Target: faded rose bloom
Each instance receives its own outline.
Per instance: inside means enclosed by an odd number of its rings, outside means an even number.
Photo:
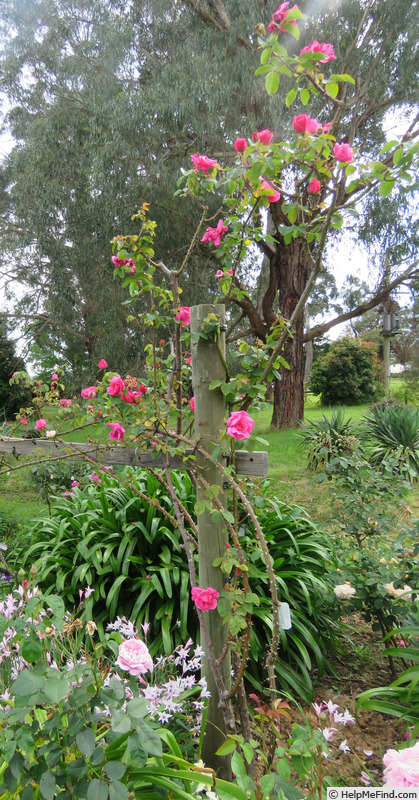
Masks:
[[[91,386],[86,388],[81,391],[81,397],[86,398],[93,398],[97,395],[97,390],[95,386]]]
[[[227,421],[227,435],[231,436],[236,440],[241,440],[246,438],[250,438],[250,434],[254,427],[254,421],[245,410],[241,410],[239,411],[232,412]]]
[[[47,438],[51,438],[55,437],[56,433],[56,430],[50,430],[45,432],[47,433],[45,434]]]
[[[219,595],[218,591],[211,587],[207,587],[206,589],[198,587],[193,587],[191,591],[191,597],[197,608],[204,611],[208,611],[216,608]]]
[[[310,194],[316,194],[322,189],[321,184],[317,178],[313,178],[309,185],[308,190]]]
[[[326,63],[331,60],[334,60],[336,57],[333,50],[333,45],[326,43],[320,43],[314,40],[311,44],[304,48],[300,51],[300,55],[307,53],[311,53],[316,54],[320,53],[324,54],[325,58],[320,59],[318,63]]]
[[[109,434],[109,438],[113,441],[119,441],[124,442],[124,436],[125,430],[118,421],[117,423],[104,423],[108,426],[112,428]]]
[[[205,155],[200,155],[194,154],[190,156],[195,168],[196,169],[202,171],[207,175],[209,171],[215,168],[218,168],[219,166],[218,162],[214,159],[212,159]]]
[[[334,146],[333,154],[336,159],[341,162],[348,162],[346,163],[352,162],[354,157],[353,150],[348,143],[336,143]]]
[[[310,116],[304,113],[293,118],[292,124],[294,129],[296,133],[305,133],[316,134],[321,126],[319,124],[315,119],[310,118]]]
[[[222,236],[228,230],[228,226],[223,225],[223,220],[219,220],[216,228],[210,227],[207,228],[201,240],[203,242],[209,241],[213,243],[216,247],[220,245]]]
[[[86,624],[85,628],[86,632],[89,636],[93,636],[93,634],[97,631],[97,627],[96,623],[92,620],[89,620]]]
[[[299,8],[296,4],[289,10],[289,2],[283,2],[274,13],[271,21],[267,28],[270,33],[274,33],[277,31],[287,32],[285,27],[281,27],[281,23],[285,21],[288,11],[292,11]],[[286,22],[286,24],[292,25],[298,29],[295,18],[289,18]]]
[[[254,143],[258,141],[265,145],[269,145],[273,137],[273,133],[269,129],[265,129],[258,132],[253,132],[252,136]]]
[[[180,321],[181,326],[189,326],[190,324],[190,308],[181,306],[179,311],[175,316],[175,320]]]
[[[244,152],[248,145],[247,140],[244,138],[237,138],[234,143],[234,149],[238,152]]]
[[[116,256],[112,256],[112,261],[115,267],[116,268],[124,265],[127,263],[127,259],[121,259]]]
[[[153,662],[147,647],[141,640],[133,638],[123,641],[119,646],[119,651],[118,658],[115,663],[121,669],[129,672],[130,675],[137,677],[153,670]]]
[[[116,396],[120,395],[123,390],[125,386],[124,380],[119,376],[115,376],[111,378],[109,387],[107,389],[108,394],[112,396]]]
[[[412,746],[399,751],[390,749],[384,754],[383,759],[385,767],[383,778],[386,786],[398,788],[405,787],[419,787],[419,742]]]
[[[98,368],[101,369],[105,369],[107,368],[107,364],[106,360],[102,358],[99,362],[98,364]]]
[[[72,401],[73,400],[64,398],[59,400],[59,404],[60,406],[65,408],[67,407],[71,407]]]
[[[47,420],[43,418],[36,420],[35,426],[36,430],[41,430],[46,427],[47,423]]]

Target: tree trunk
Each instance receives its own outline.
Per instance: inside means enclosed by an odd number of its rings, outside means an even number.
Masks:
[[[279,428],[295,425],[304,418],[304,365],[303,350],[304,316],[302,313],[294,326],[293,336],[289,338],[284,351],[284,357],[290,368],[281,368],[281,380],[275,380],[272,425]],[[307,257],[302,240],[296,239],[286,246],[280,239],[277,243],[277,251],[275,262],[278,278],[279,300],[279,309],[282,316],[286,319],[290,318],[306,285],[308,273]]]

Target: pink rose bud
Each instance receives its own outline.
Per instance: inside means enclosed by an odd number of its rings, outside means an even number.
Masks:
[[[188,365],[191,364],[192,360],[192,358],[190,355],[186,360],[186,362]]]
[[[245,410],[240,410],[232,413],[227,421],[227,435],[231,436],[236,440],[241,440],[245,438],[249,438],[254,427],[254,421]]]
[[[211,241],[216,247],[220,245],[222,235],[228,230],[228,226],[224,226],[222,219],[218,223],[216,228],[210,227],[207,228],[201,240],[202,242]]]
[[[105,369],[107,368],[107,364],[106,360],[102,358],[99,362],[98,364],[98,368],[101,369]]]
[[[205,589],[198,587],[193,587],[191,591],[191,596],[193,601],[198,609],[205,611],[214,610],[217,606],[217,601],[220,593],[211,587]]]
[[[91,386],[86,388],[81,391],[81,397],[86,398],[94,398],[96,395],[97,391],[95,386]]]
[[[254,142],[259,142],[265,145],[269,145],[271,142],[273,137],[273,133],[268,129],[263,130],[258,132],[253,132],[252,136]]]
[[[18,374],[18,372],[16,371],[12,374],[12,378],[16,377]]]
[[[320,43],[315,40],[311,44],[304,48],[300,51],[300,55],[303,55],[305,53],[312,53],[317,55],[322,54],[326,57],[319,59],[319,63],[326,63],[331,60],[334,60],[336,57],[333,50],[333,45],[326,43]]]
[[[179,321],[182,327],[183,326],[189,326],[190,324],[190,308],[181,306],[179,311],[175,316],[175,320]]]
[[[119,645],[119,651],[118,658],[115,663],[121,669],[128,672],[132,676],[137,677],[153,670],[153,662],[147,647],[141,640],[132,638],[124,641]]]
[[[321,126],[319,124],[315,119],[310,118],[310,116],[304,113],[293,118],[292,124],[294,129],[296,133],[305,133],[316,134]]]
[[[283,2],[274,13],[271,21],[267,28],[270,33],[274,33],[280,31],[287,32],[287,29],[282,25],[285,24],[292,25],[293,27],[298,28],[298,25],[296,23],[296,19],[291,17],[286,19],[288,13],[299,7],[295,5],[289,10],[289,2]]]
[[[346,162],[348,163],[353,161],[354,154],[352,149],[349,144],[345,143],[336,143],[334,146],[333,154],[338,161],[342,162]]]
[[[205,155],[200,155],[194,154],[190,156],[195,168],[196,169],[202,171],[207,175],[209,171],[215,168],[218,168],[219,166],[218,162],[214,159],[212,159]]]
[[[195,401],[194,397],[191,397],[189,403],[190,407],[193,413],[195,410]]]
[[[217,270],[216,275],[217,280],[221,280],[225,275],[229,275],[232,276],[233,274],[233,270],[227,270],[226,272],[222,270]]]
[[[310,183],[308,189],[309,193],[312,194],[316,194],[322,189],[321,184],[318,180],[318,179],[314,178]]]
[[[25,579],[22,583],[23,590],[24,589],[25,589],[29,587],[29,580]]]
[[[238,152],[244,152],[248,145],[247,140],[244,138],[237,138],[234,143],[234,149]]]
[[[110,384],[107,390],[108,394],[112,396],[116,396],[120,395],[123,390],[125,386],[125,382],[123,380],[120,376],[115,376],[110,379]]]
[[[47,420],[43,418],[36,420],[35,426],[36,430],[41,430],[46,427],[47,423]]]

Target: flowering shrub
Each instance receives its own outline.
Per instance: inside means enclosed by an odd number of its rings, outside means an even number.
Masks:
[[[191,640],[169,658],[155,661],[162,683],[146,684],[140,671],[140,678],[121,675],[117,669],[130,642],[138,642],[136,629],[125,620],[118,619],[110,628],[106,646],[95,642],[95,623],[89,622],[84,626],[80,619],[65,614],[62,600],[55,595],[43,596],[35,586],[25,588],[21,586],[0,605],[0,668],[3,672],[2,691],[0,698],[0,752],[2,763],[0,782],[2,793],[27,795],[37,789],[43,798],[53,798],[58,792],[63,798],[107,797],[111,800],[128,800],[131,791],[136,796],[147,797],[150,790],[165,789],[174,798],[192,798],[202,785],[212,786],[215,780],[211,774],[187,763],[170,729],[178,718],[186,721],[190,729],[199,730],[206,688],[195,679],[201,658],[199,648],[191,653]],[[111,652],[119,647],[119,660]],[[121,642],[121,630],[127,638]],[[181,678],[175,674],[181,668]],[[229,794],[228,785],[222,789]]]

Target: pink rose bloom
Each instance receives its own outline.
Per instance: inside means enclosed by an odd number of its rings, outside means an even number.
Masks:
[[[294,117],[292,124],[294,129],[296,133],[305,133],[316,134],[321,126],[319,124],[315,119],[310,118],[310,116],[304,113]]]
[[[108,394],[112,396],[116,396],[120,395],[123,390],[125,386],[125,382],[123,380],[120,376],[115,376],[110,379],[110,384],[107,390]]]
[[[252,136],[254,143],[258,141],[265,145],[269,145],[273,137],[273,133],[269,129],[265,129],[258,132],[253,132]]]
[[[190,308],[181,306],[179,311],[175,316],[175,320],[180,321],[181,326],[189,326],[190,324]]]
[[[132,676],[137,677],[153,670],[153,662],[147,647],[140,639],[132,639],[124,640],[119,646],[119,651],[118,658],[115,663],[121,669],[128,672]]]
[[[187,358],[186,361],[186,362],[188,365],[191,364],[192,360],[192,357],[191,356]]]
[[[396,788],[409,787],[419,787],[419,741],[413,746],[399,751],[391,749],[388,750],[383,757],[383,761],[385,766],[384,775],[384,785]]]
[[[354,156],[353,151],[349,144],[345,143],[336,143],[334,146],[333,154],[336,159],[341,162],[352,162]]]
[[[322,128],[322,132],[324,133],[328,133],[332,125],[332,122],[327,122]]]
[[[300,51],[300,55],[307,53],[314,53],[316,54],[321,53],[325,55],[325,58],[319,60],[319,63],[326,63],[331,60],[334,60],[336,57],[333,50],[333,45],[326,43],[320,43],[315,40],[311,44],[304,48]]]
[[[126,264],[127,263],[127,259],[120,259],[116,256],[112,256],[112,261],[115,267],[116,268]]]
[[[95,386],[91,386],[86,388],[81,391],[81,397],[86,398],[93,398],[96,396],[97,390]]]
[[[106,425],[112,428],[109,434],[109,438],[113,441],[119,441],[124,442],[124,436],[125,430],[118,421],[117,423],[106,423]]]
[[[278,30],[286,33],[286,28],[280,26],[283,21],[284,22],[286,16],[288,12],[299,8],[296,4],[289,10],[289,2],[283,2],[274,13],[271,21],[267,28],[270,33],[274,33]],[[289,18],[286,22],[295,26],[293,27],[298,27],[296,23],[296,19]]]
[[[322,189],[321,184],[317,178],[313,178],[309,185],[308,190],[310,194],[316,194]]]
[[[244,152],[248,145],[247,140],[244,138],[237,138],[234,143],[234,149],[238,152]]]
[[[74,488],[78,487],[78,485],[79,485],[77,480],[73,480],[71,484],[71,487]]]
[[[120,398],[124,401],[130,404],[139,404],[141,401],[142,395],[141,391],[134,391],[130,388],[126,394],[121,393]]]
[[[67,399],[63,398],[64,399],[60,399],[59,404],[60,406],[65,408],[67,407],[71,407],[72,401],[71,399]]]
[[[260,186],[260,190],[270,190],[270,194],[263,196],[266,196],[270,203],[277,202],[281,196],[280,192],[275,189],[269,182],[263,181]]]
[[[246,438],[250,438],[250,434],[254,427],[254,421],[245,410],[240,410],[232,413],[227,421],[227,434],[237,440],[241,440]]]
[[[25,425],[27,425],[28,424],[26,419],[22,419],[20,422],[20,424]]]
[[[98,368],[101,369],[105,369],[107,368],[107,364],[106,360],[102,359],[101,359],[98,364]]]
[[[195,410],[195,401],[194,396],[190,399],[189,404],[192,411],[193,413]]]
[[[58,376],[55,372],[53,375],[52,373],[51,380],[58,380]]]
[[[191,591],[191,597],[197,608],[203,611],[207,611],[215,609],[217,606],[217,601],[220,593],[211,587],[205,589],[198,587],[193,587]]]
[[[225,271],[221,270],[217,270],[216,275],[217,280],[221,280],[225,275],[229,275],[232,276],[233,274],[233,270],[229,270]]]
[[[190,156],[195,168],[196,169],[202,171],[207,175],[209,171],[215,168],[219,168],[218,162],[214,159],[212,159],[205,155],[200,155],[194,154]]]
[[[43,418],[36,420],[35,426],[36,430],[41,430],[45,428],[47,424],[47,420]]]
[[[228,226],[223,225],[223,221],[219,220],[216,228],[210,227],[207,228],[201,240],[202,242],[211,241],[216,247],[220,245],[222,235],[228,230]]]
[[[146,385],[140,384],[139,387],[139,392],[142,394],[146,394],[148,392],[148,388],[144,386]]]

